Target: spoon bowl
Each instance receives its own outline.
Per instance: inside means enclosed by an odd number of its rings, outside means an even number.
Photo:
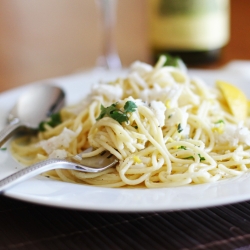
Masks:
[[[7,120],[8,124],[0,133],[0,146],[2,146],[12,135],[20,130],[25,129],[37,129],[40,123],[49,117],[54,113],[56,113],[64,106],[65,102],[65,94],[63,90],[58,87],[44,84],[45,85],[37,85],[30,88],[27,92],[20,96],[16,103],[10,112]]]

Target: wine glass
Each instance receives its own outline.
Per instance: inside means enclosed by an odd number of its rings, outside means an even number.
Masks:
[[[101,23],[103,35],[102,53],[97,60],[97,67],[100,67],[108,69],[118,69],[122,68],[121,61],[117,52],[116,45],[115,33],[116,15],[116,7],[117,1],[115,0],[96,0],[96,3],[100,10],[101,14]]]

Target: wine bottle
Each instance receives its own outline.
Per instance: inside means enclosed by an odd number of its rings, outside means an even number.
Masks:
[[[151,49],[153,60],[155,63],[161,54],[168,54],[179,57],[183,60],[185,64],[189,65],[213,62],[220,58],[223,47],[228,43],[230,35],[230,0],[148,0],[149,34],[149,44]]]

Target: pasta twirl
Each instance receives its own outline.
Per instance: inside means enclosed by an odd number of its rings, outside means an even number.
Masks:
[[[166,58],[162,56],[154,67],[144,63],[136,62],[132,64],[127,77],[118,79],[113,82],[93,86],[91,94],[81,102],[73,106],[62,108],[61,113],[62,123],[54,128],[44,125],[46,130],[31,138],[20,138],[12,141],[12,150],[14,157],[24,164],[28,165],[50,157],[64,157],[74,155],[91,146],[95,149],[92,153],[82,155],[86,157],[98,154],[105,150],[109,151],[119,159],[119,163],[115,168],[106,170],[101,173],[84,173],[76,171],[66,170],[51,171],[45,174],[64,181],[109,187],[136,186],[142,186],[150,188],[180,186],[190,184],[198,184],[217,181],[236,176],[248,171],[250,164],[250,133],[248,127],[248,119],[242,122],[231,114],[219,89],[207,85],[203,80],[196,77],[190,77],[187,72],[173,66],[164,66]]]

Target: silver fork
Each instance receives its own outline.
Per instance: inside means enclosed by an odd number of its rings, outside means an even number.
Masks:
[[[81,155],[85,152],[91,151],[91,149],[87,149],[77,155],[63,159],[59,159],[55,158],[45,160],[32,165],[21,170],[1,180],[0,181],[0,193],[13,186],[19,183],[42,173],[50,170],[57,169],[68,169],[75,170],[83,172],[97,173],[114,166],[118,163],[118,159],[108,151],[104,151],[104,152],[96,156],[86,158],[82,158]]]

